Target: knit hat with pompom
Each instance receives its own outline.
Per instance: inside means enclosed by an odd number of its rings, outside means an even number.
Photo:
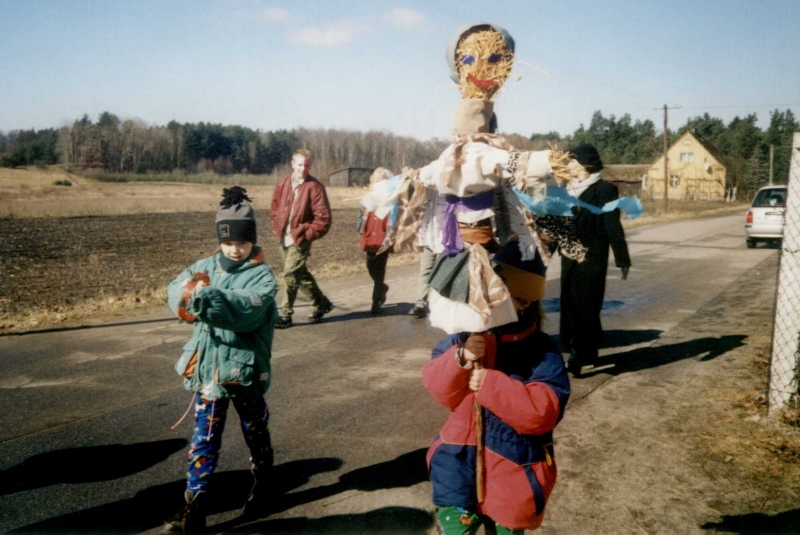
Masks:
[[[246,195],[246,190],[238,186],[223,189],[223,199],[220,203],[220,208],[216,215],[216,228],[219,243],[239,241],[257,243],[257,232],[255,214],[251,203],[252,199]]]

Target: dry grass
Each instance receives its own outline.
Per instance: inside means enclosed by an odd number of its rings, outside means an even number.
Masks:
[[[15,218],[19,219],[130,215],[150,213],[163,213],[213,211],[217,209],[223,185],[164,182],[125,182],[119,183],[103,182],[79,176],[56,168],[20,170],[0,168],[0,218]],[[332,208],[357,208],[361,190],[354,188],[327,187]],[[254,199],[257,210],[268,208],[275,187],[251,185],[246,188]],[[72,187],[55,186],[55,181],[70,180]]]
[[[321,280],[335,278],[354,274],[367,272],[364,260],[360,258],[358,261],[350,262],[330,263],[324,264],[319,268],[314,270],[314,277]],[[387,264],[390,267],[396,267],[414,265],[420,260],[416,253],[391,254]]]
[[[59,306],[48,309],[28,310],[24,312],[13,314],[3,314],[0,318],[0,334],[20,333],[50,328],[80,325],[87,320],[101,316],[105,318],[128,317],[132,311],[138,310],[151,309],[156,306],[165,306],[167,301],[166,288],[146,290],[124,294],[114,297],[101,297],[83,300],[75,304]]]

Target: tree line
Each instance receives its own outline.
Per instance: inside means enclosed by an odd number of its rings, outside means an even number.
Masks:
[[[7,167],[59,164],[101,169],[108,173],[167,173],[268,174],[284,170],[295,149],[305,147],[314,154],[314,174],[322,178],[343,167],[385,167],[398,171],[404,166],[419,167],[437,158],[448,142],[437,138],[425,141],[381,131],[362,132],[332,129],[257,130],[237,125],[168,122],[165,126],[149,125],[137,120],[121,120],[114,113],[104,112],[94,121],[87,115],[60,129],[18,130],[0,134],[0,165]],[[792,110],[773,110],[766,130],[758,128],[756,114],[735,118],[727,123],[706,113],[690,119],[677,130],[667,132],[670,145],[689,129],[712,142],[724,155],[729,186],[752,190],[766,182],[769,165],[769,145],[774,147],[773,169],[775,182],[786,182],[788,178],[792,133],[800,129]],[[628,113],[619,118],[596,111],[587,127],[582,125],[570,135],[562,136],[557,132],[535,133],[528,137],[506,133],[507,139],[518,149],[541,149],[552,143],[564,148],[581,142],[594,143],[606,164],[651,164],[662,154],[663,139],[651,120],[634,121]]]
[[[743,190],[754,190],[768,181],[770,144],[773,146],[773,180],[778,183],[788,182],[793,132],[800,131],[800,125],[791,110],[781,111],[776,109],[770,113],[769,125],[763,130],[757,126],[757,114],[750,114],[743,118],[737,116],[727,123],[706,113],[689,119],[678,130],[668,130],[668,142],[670,146],[688,130],[710,141],[722,154],[726,171],[727,187],[736,187]],[[563,138],[556,132],[532,135],[531,140],[555,142],[567,147],[582,142],[589,142],[597,147],[604,162],[610,164],[652,164],[663,152],[663,141],[662,132],[657,132],[654,123],[649,120],[633,122],[628,113],[617,119],[614,115],[606,117],[598,110],[593,115],[588,127],[582,125],[571,135]]]
[[[418,167],[436,158],[447,144],[438,140],[422,141],[385,132],[370,131],[365,133],[342,130],[306,129],[263,131],[240,126],[205,123],[179,123],[173,120],[165,126],[148,125],[136,120],[121,121],[114,113],[103,112],[95,122],[87,115],[60,129],[10,131],[7,135],[0,131],[0,165],[7,167],[60,164],[100,169],[108,173],[169,173],[268,174],[289,162],[294,151],[301,147],[310,149],[315,157],[314,173],[322,177],[344,167],[387,167],[399,171],[403,165]]]

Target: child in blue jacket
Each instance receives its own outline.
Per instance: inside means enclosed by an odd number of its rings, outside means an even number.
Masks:
[[[276,280],[260,247],[256,246],[257,236],[254,211],[244,189],[236,186],[225,190],[216,219],[216,229],[220,247],[219,252],[192,265],[171,282],[168,288],[169,307],[183,320],[195,323],[193,334],[176,365],[176,372],[184,378],[185,387],[194,393],[195,421],[187,471],[186,507],[165,525],[165,533],[203,530],[206,520],[204,503],[210,477],[216,467],[228,408],[231,402],[240,417],[243,434],[251,455],[251,467],[255,481],[247,504],[255,503],[259,494],[264,495],[264,478],[273,464],[273,451],[268,427],[269,411],[264,397],[271,380],[270,358],[277,311],[274,300],[277,290]]]

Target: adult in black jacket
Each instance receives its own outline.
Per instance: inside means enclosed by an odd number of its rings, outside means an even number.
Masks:
[[[577,207],[574,222],[577,237],[588,249],[585,260],[579,263],[562,256],[561,291],[560,341],[564,350],[569,351],[568,370],[575,376],[579,376],[583,365],[595,364],[602,339],[600,313],[604,296],[610,246],[614,253],[616,266],[622,270],[622,280],[626,279],[631,264],[618,209],[600,214],[595,214],[584,208]],[[584,203],[600,207],[619,197],[618,187],[601,179],[602,163],[596,148],[586,142],[570,150],[570,166],[573,171],[573,181],[568,187],[570,193]]]

